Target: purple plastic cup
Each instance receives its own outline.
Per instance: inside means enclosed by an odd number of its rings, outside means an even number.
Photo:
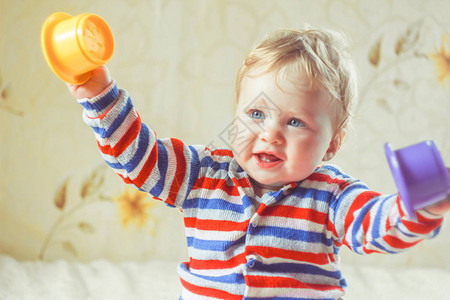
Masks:
[[[433,141],[425,141],[420,143],[403,148],[394,151],[389,143],[385,143],[385,151],[388,162],[401,199],[406,209],[407,215],[412,218],[415,218],[415,211],[421,209],[439,201],[444,200],[450,193],[450,179],[447,169],[435,144]]]

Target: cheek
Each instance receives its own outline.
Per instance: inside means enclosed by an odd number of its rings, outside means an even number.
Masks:
[[[246,157],[252,154],[253,145],[257,136],[256,129],[249,126],[243,123],[236,123],[226,134],[229,139],[229,143],[236,157]]]
[[[293,147],[290,147],[290,152],[292,156],[299,164],[308,165],[315,165],[321,161],[326,152],[327,148],[326,142],[317,138],[314,134],[309,136],[301,138],[303,139],[298,139],[294,144],[293,142]]]

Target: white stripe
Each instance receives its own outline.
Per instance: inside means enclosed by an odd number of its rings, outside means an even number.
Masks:
[[[326,230],[326,225],[322,224],[315,223],[305,219],[301,219],[285,217],[279,217],[266,216],[262,217],[256,217],[252,218],[252,223],[256,223],[257,226],[273,226],[288,229],[300,230],[317,233],[322,233],[325,237],[329,237],[332,233]]]
[[[235,295],[242,295],[246,286],[243,284],[232,283],[232,284],[215,281],[210,280],[201,278],[188,271],[186,271],[179,266],[178,269],[178,273],[181,278],[186,281],[193,285],[200,287],[206,287],[223,291]],[[192,298],[195,299],[200,299],[198,298]],[[218,277],[217,275],[213,277]],[[183,292],[184,294],[184,289]]]
[[[227,252],[221,251],[214,251],[202,249],[197,249],[193,247],[188,248],[189,254],[189,256],[195,259],[204,260],[220,260],[224,261],[229,260],[245,252],[245,246],[246,245],[242,244],[241,245],[237,245],[229,249],[231,250]],[[233,254],[233,257],[227,257],[227,255]]]
[[[199,239],[211,241],[220,241],[232,243],[232,242],[237,240],[247,234],[245,232],[239,231],[220,231],[220,229],[216,230],[201,230],[194,228],[190,228],[186,227],[186,236],[190,237],[194,237]]]
[[[219,199],[222,201],[237,205],[243,205],[242,196],[240,195],[235,196],[229,195],[225,192],[222,190],[217,188],[217,186],[212,186],[213,189],[199,188],[196,189],[191,192],[188,199],[202,198],[205,199]]]
[[[246,296],[249,297],[275,297],[281,295],[285,297],[291,297],[299,299],[304,298],[316,299],[331,298],[337,299],[342,296],[343,296],[343,292],[339,290],[334,290],[324,291],[324,292],[312,289],[290,288],[276,288],[271,287],[267,288],[248,288],[248,292]]]
[[[277,237],[273,236],[268,237],[264,237],[256,235],[251,238],[247,238],[246,243],[247,246],[261,246],[261,239],[270,239],[270,243],[271,247],[279,248],[284,250],[303,251],[313,253],[319,253],[323,252],[328,253],[332,247],[328,247],[324,244],[320,243],[315,243],[304,241],[299,241],[282,238]]]
[[[218,298],[206,297],[197,295],[192,293],[183,287],[182,291],[181,296],[183,300],[212,300],[216,299],[221,300]]]

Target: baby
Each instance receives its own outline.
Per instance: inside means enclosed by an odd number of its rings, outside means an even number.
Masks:
[[[125,182],[133,185],[172,206],[182,209],[186,231],[189,261],[181,264],[178,270],[183,289],[180,299],[338,299],[343,297],[347,285],[339,267],[339,249],[343,244],[358,254],[375,253],[397,253],[437,234],[446,211],[450,209],[449,199],[438,204],[416,212],[417,220],[408,219],[398,194],[381,195],[337,168],[323,163],[333,158],[341,146],[355,105],[357,90],[355,68],[346,51],[345,41],[340,34],[327,30],[307,29],[303,30],[280,30],[268,36],[250,52],[239,70],[236,82],[236,115],[230,149],[210,149],[204,146],[189,146],[177,139],[157,139],[155,133],[142,123],[126,91],[118,88],[105,66],[94,70],[91,79],[81,86],[68,85],[70,90],[84,107],[83,120],[93,128],[104,159]]]

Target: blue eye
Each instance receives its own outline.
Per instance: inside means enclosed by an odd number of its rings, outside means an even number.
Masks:
[[[291,119],[288,123],[288,125],[295,127],[304,127],[305,125],[300,120],[296,119]]]
[[[253,110],[250,115],[252,115],[250,116],[254,119],[264,119],[264,113],[258,110]]]

